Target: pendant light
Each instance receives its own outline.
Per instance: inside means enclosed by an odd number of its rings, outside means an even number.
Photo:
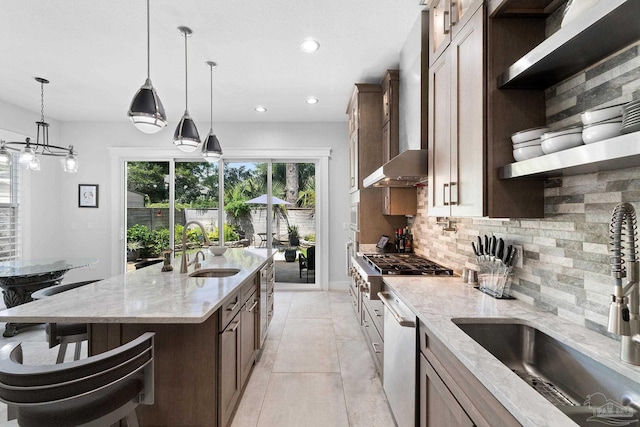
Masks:
[[[211,125],[209,133],[204,141],[201,154],[204,159],[209,162],[215,162],[222,156],[222,152],[220,144],[217,137],[213,131],[213,69],[218,65],[212,61],[207,61],[206,64],[210,67],[211,81],[211,95],[210,100]]]
[[[167,124],[166,114],[163,106],[150,80],[150,23],[149,0],[147,0],[147,77],[145,82],[138,91],[134,97],[129,108],[128,115],[133,123],[140,131],[151,134],[162,130]]]
[[[188,57],[187,50],[187,40],[192,34],[192,29],[182,26],[177,29],[184,35],[185,43],[185,110],[184,114],[179,122],[174,134],[173,142],[182,152],[192,152],[196,150],[201,141],[200,140],[199,134],[196,126],[189,114],[188,109],[188,70],[187,61]]]
[[[12,161],[12,156],[10,152],[7,149],[5,145],[5,141],[0,141],[0,165],[9,166],[11,165]]]

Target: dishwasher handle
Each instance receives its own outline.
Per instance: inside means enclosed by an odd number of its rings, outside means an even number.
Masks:
[[[397,307],[396,303],[392,299],[387,296],[390,295],[386,292],[378,292],[377,295],[385,306],[393,316],[400,326],[407,327],[415,328],[416,326],[415,321],[406,318],[401,315],[396,307]]]

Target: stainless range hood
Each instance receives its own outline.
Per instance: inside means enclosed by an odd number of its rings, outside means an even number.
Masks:
[[[428,180],[428,173],[427,150],[406,150],[389,161],[363,180],[364,187],[411,187],[424,182]]]

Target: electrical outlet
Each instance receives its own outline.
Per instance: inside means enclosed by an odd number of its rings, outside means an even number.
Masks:
[[[523,247],[520,245],[513,245],[513,247],[517,252],[515,260],[514,267],[519,268],[523,268]]]

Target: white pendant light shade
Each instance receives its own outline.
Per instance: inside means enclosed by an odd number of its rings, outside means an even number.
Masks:
[[[3,140],[0,145],[0,165],[5,166],[10,166],[12,162],[12,156],[5,146],[5,142]]]
[[[19,162],[23,164],[29,164],[35,157],[36,156],[35,151],[28,143],[20,153],[19,158]]]
[[[70,153],[65,157],[63,166],[65,172],[74,173],[78,172],[78,160],[73,151],[73,147],[71,145],[70,149]]]
[[[188,37],[192,35],[192,29],[182,26],[177,28],[184,37],[185,43],[185,111],[174,133],[173,143],[182,151],[187,153],[195,151],[200,143],[201,142],[197,128],[188,111],[188,68],[187,41]]]
[[[149,78],[147,78],[146,82],[138,91],[134,97],[129,108],[128,115],[136,128],[145,133],[152,134],[158,132],[167,126],[166,114],[163,106]]]
[[[213,130],[211,129],[204,142],[201,155],[206,161],[211,162],[215,162],[221,158],[222,154],[221,146],[217,137],[213,132]]]
[[[34,156],[30,161],[28,164],[28,169],[32,171],[40,171],[41,169],[40,165],[40,161],[38,157],[36,156]]]
[[[191,152],[195,151],[200,143],[200,137],[196,126],[186,109],[185,112],[177,126],[174,135],[173,143],[183,152]]]
[[[150,19],[149,0],[147,0],[147,78],[132,100],[128,111],[128,115],[134,125],[141,131],[145,133],[152,134],[162,130],[167,124],[166,114],[163,106],[155,90],[152,85],[150,77]]]

